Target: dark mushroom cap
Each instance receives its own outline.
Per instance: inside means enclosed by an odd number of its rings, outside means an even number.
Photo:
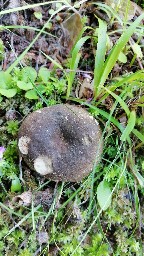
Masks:
[[[20,127],[18,138],[18,145],[20,153],[24,160],[30,168],[42,175],[45,175],[52,180],[59,181],[68,181],[77,182],[89,174],[93,167],[94,163],[96,164],[100,159],[102,151],[102,137],[100,128],[98,122],[85,110],[80,107],[67,104],[61,104],[53,106],[46,107],[29,114]]]

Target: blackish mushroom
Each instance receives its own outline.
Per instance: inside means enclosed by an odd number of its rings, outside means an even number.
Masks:
[[[20,153],[27,165],[38,173],[56,181],[67,181],[78,182],[88,175],[92,169],[94,164],[99,162],[102,151],[102,137],[100,128],[98,122],[85,110],[80,107],[74,106],[67,104],[62,104],[53,106],[46,107],[29,114],[20,127],[18,139],[18,145]]]

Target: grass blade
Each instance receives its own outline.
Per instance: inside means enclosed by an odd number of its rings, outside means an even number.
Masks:
[[[132,131],[135,136],[137,136],[138,140],[139,138],[144,144],[144,135],[137,130],[138,129],[133,129],[133,131]]]
[[[59,64],[61,63],[59,63],[55,60],[53,59],[42,51],[40,52],[48,59],[58,68],[62,70],[63,70],[63,67]]]
[[[30,212],[22,218],[18,223],[16,223],[14,227],[10,229],[6,235],[5,235],[4,239],[8,236],[17,228],[25,221],[32,215],[32,212]],[[39,204],[38,206],[33,209],[33,213],[34,213],[38,210],[40,210],[38,209],[42,206]]]
[[[123,133],[124,134],[122,134],[120,139],[123,141],[126,141],[129,135],[133,129],[135,125],[136,119],[136,114],[134,110],[132,111],[131,112],[129,118],[128,123]]]
[[[143,70],[139,70],[141,71],[138,71],[133,74],[129,74],[125,77],[121,78],[121,80],[115,83],[113,83],[109,86],[107,87],[103,87],[105,88],[101,90],[101,95],[104,95],[100,97],[102,98],[97,102],[96,103],[97,106],[104,100],[108,97],[109,93],[105,93],[105,91],[106,89],[112,92],[119,87],[129,83],[130,87],[131,86],[130,82],[137,81],[144,81],[144,72]]]
[[[96,112],[104,117],[108,120],[110,120],[110,122],[112,122],[122,133],[124,129],[123,127],[115,118],[110,115],[112,114],[107,113],[107,112],[96,107],[88,104],[83,104],[86,105],[91,109],[95,110]]]
[[[113,91],[118,87],[122,86],[123,84],[132,82],[136,80],[141,80],[141,81],[143,80],[144,82],[144,70],[139,70],[141,71],[138,71],[132,74],[127,75],[127,76],[122,78],[119,82],[117,82],[113,85],[111,85],[107,88],[112,91]]]
[[[70,71],[68,75],[67,76],[68,82],[67,95],[66,97],[68,98],[70,94],[72,85],[76,72],[81,55],[79,51],[80,51],[80,49],[85,42],[85,41],[91,37],[87,36],[84,36],[86,37],[81,38],[76,44],[73,50],[72,51],[72,56],[70,62]]]
[[[122,35],[117,42],[117,43],[113,48],[105,63],[103,72],[100,83],[100,86],[103,86],[105,82],[108,77],[108,76],[115,64],[117,60],[119,55],[123,48],[126,44],[130,38],[141,21],[144,17],[144,13],[140,15],[129,27]]]
[[[134,171],[133,169],[133,173],[137,179],[139,184],[141,187],[142,188],[144,188],[144,179],[142,175],[135,169]]]
[[[125,110],[126,113],[129,117],[130,111],[127,105],[120,96],[117,95],[109,90],[105,87],[104,89],[116,99],[124,110]]]
[[[10,28],[11,29],[24,29],[33,30],[38,32],[42,29],[38,29],[33,27],[20,25],[10,25],[8,26],[0,25],[0,30],[7,30],[11,32]],[[58,37],[46,31],[43,31],[44,34],[49,35],[55,38],[56,38]]]
[[[9,14],[9,13],[21,11],[29,9],[33,9],[33,8],[45,5],[54,3],[58,2],[61,3],[65,3],[65,1],[60,1],[54,0],[56,1],[49,1],[42,3],[32,4],[28,4],[24,6],[10,9],[1,11],[0,14],[0,15]]]
[[[96,54],[95,61],[94,78],[94,93],[96,98],[98,90],[98,85],[99,85],[103,70],[105,58],[106,51],[107,33],[107,26],[105,22],[99,19],[98,18],[99,23],[98,36],[98,40]]]

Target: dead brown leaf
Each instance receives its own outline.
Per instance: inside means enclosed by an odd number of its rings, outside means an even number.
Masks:
[[[30,191],[25,191],[27,192],[23,192],[21,195],[15,196],[12,200],[12,204],[15,204],[13,205],[18,204],[16,205],[20,207],[21,206],[25,206],[27,207],[31,205],[32,197],[32,192]]]
[[[15,196],[9,204],[10,207],[13,208],[19,207],[23,206],[28,207],[31,205],[33,199],[33,201],[35,206],[36,206],[40,204],[46,208],[49,208],[51,206],[53,199],[53,189],[51,188],[47,188],[46,190],[42,191],[36,191],[32,193],[30,190],[22,193],[21,195]]]
[[[64,21],[63,21],[61,25],[62,25],[63,35],[62,39],[64,47],[68,47],[69,52],[74,45],[75,44],[79,34],[80,34],[81,30],[82,30],[83,26],[81,19],[81,16],[77,13],[73,13],[75,14],[72,14],[69,18]]]
[[[93,85],[91,81],[91,79],[92,78],[88,77],[84,79],[79,88],[79,93],[77,90],[76,92],[76,96],[80,98],[84,98],[89,99],[93,97]]]

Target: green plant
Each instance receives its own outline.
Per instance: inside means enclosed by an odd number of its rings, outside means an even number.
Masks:
[[[131,24],[127,30],[125,30],[119,39],[114,47],[112,48],[108,57],[105,62],[106,47],[107,39],[107,28],[106,23],[99,19],[98,39],[96,55],[95,60],[94,81],[95,95],[95,99],[97,98],[108,77],[108,76],[115,64],[118,59],[119,55],[122,51],[124,47],[136,29],[140,22],[143,18],[143,14],[134,22],[136,23]]]
[[[103,255],[105,256],[109,256],[110,254],[110,250],[108,244],[104,243],[103,242],[103,237],[101,233],[95,233],[97,234],[93,234],[91,238],[91,242],[90,244],[86,246],[84,255],[88,255],[92,256],[94,255],[99,256]]]
[[[21,186],[20,181],[18,177],[16,177],[12,179],[11,188],[12,193],[13,192],[17,192],[21,191]]]
[[[13,135],[13,136],[17,134],[19,126],[19,122],[17,120],[13,121],[15,120],[9,120],[11,121],[7,121],[7,132]]]
[[[47,68],[41,67],[39,70],[38,75],[34,68],[28,66],[21,69],[17,68],[15,68],[13,73],[12,74],[7,76],[6,72],[1,71],[0,76],[0,83],[1,81],[0,89],[0,94],[8,98],[12,98],[13,97],[17,94],[23,94],[24,91],[25,93],[25,97],[30,100],[36,100],[40,97],[39,96],[43,98],[43,94],[47,96],[52,94],[55,90],[59,96],[60,95],[65,92],[66,88],[66,80],[63,78],[59,79],[56,75],[54,78],[52,71],[51,73]]]
[[[20,254],[17,256],[32,256],[32,253],[28,250],[30,249],[23,249],[25,250],[21,250]]]
[[[0,38],[0,59],[1,61],[4,57],[4,45],[2,40]]]

